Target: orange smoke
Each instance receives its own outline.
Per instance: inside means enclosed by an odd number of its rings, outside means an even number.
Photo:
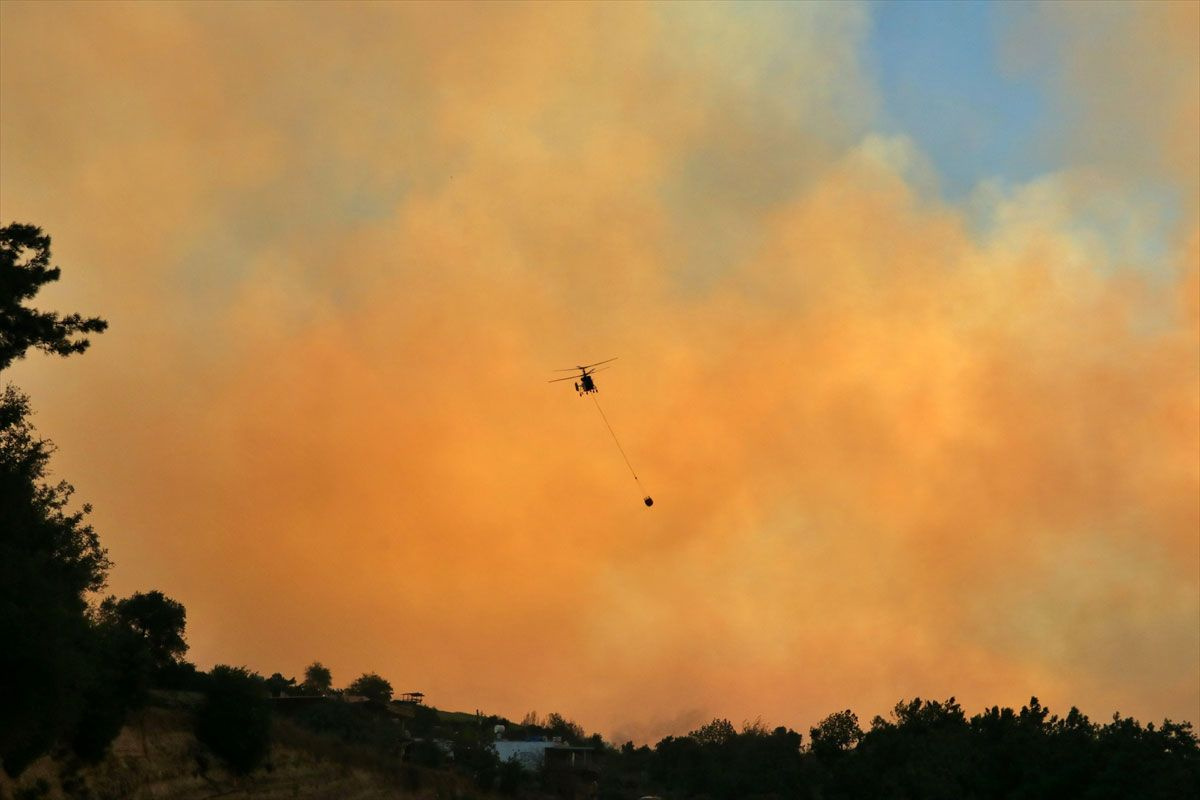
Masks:
[[[1194,91],[1156,76],[1196,67],[1195,41],[1159,48],[1152,16],[1132,15],[1122,46],[1157,54],[1140,64],[1166,129],[1142,140],[1153,153],[1118,169],[1105,151],[1024,186],[979,191],[971,214],[921,192],[923,160],[909,141],[869,133],[874,92],[859,62],[867,11],[850,5],[796,7],[463,5],[329,6],[50,6],[4,4],[2,214],[46,227],[65,277],[46,305],[103,314],[113,325],[82,360],[23,363],[12,376],[32,393],[42,431],[61,446],[56,465],[90,502],[113,560],[112,591],[158,588],[187,605],[193,658],[292,674],[319,658],[342,685],[370,669],[442,706],[508,714],[556,710],[615,737],[653,738],[719,715],[804,727],[837,707],[879,714],[901,697],[955,695],[968,707],[1039,698],[1092,713],[1197,719],[1200,603],[1200,387],[1195,204],[1186,208],[1183,232],[1151,257],[1086,226],[1095,185],[1133,214],[1141,195],[1123,189],[1133,173],[1196,194]],[[551,369],[618,356],[598,396],[656,505],[648,511],[590,402],[547,380]],[[1059,35],[1076,46],[1062,72],[1089,121],[1120,110],[1102,74],[1090,75],[1088,20],[1065,19]]]

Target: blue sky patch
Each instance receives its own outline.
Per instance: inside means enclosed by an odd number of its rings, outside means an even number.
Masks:
[[[872,17],[866,60],[875,75],[881,98],[879,128],[883,133],[909,135],[938,169],[943,194],[950,200],[960,200],[980,181],[994,176],[1019,183],[1054,168],[1042,146],[1048,129],[1048,99],[1029,74],[1007,75],[997,55],[1003,26],[1001,6],[980,2],[875,2],[871,4]]]

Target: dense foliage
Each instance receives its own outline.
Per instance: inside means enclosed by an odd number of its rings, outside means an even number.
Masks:
[[[315,661],[305,669],[305,678],[302,685],[308,693],[319,695],[328,694],[332,688],[332,672],[319,661]]]
[[[182,604],[164,595],[161,591],[153,590],[145,593],[136,592],[128,598],[120,599],[110,596],[100,604],[100,616],[120,627],[130,630],[138,636],[155,669],[166,672],[179,663],[188,649],[184,635],[186,624],[186,610]]]
[[[768,733],[761,724],[748,725],[739,733],[725,720],[717,720],[684,737],[666,737],[653,748],[628,744],[609,756],[602,781],[602,796],[614,799],[656,793],[681,798],[820,798],[824,800],[1006,798],[1145,798],[1149,800],[1200,797],[1200,748],[1190,723],[1165,722],[1159,727],[1116,716],[1109,724],[1097,725],[1073,707],[1065,717],[1054,716],[1034,698],[1018,711],[995,707],[969,718],[953,697],[944,702],[917,699],[897,704],[889,720],[876,716],[867,732],[860,729],[852,711],[833,713],[810,731],[811,745],[802,748],[801,734],[779,727]]]
[[[18,774],[27,764],[59,742],[69,740],[80,723],[86,693],[93,676],[93,656],[104,642],[95,635],[88,616],[87,594],[103,586],[109,563],[96,533],[86,520],[88,505],[74,512],[68,508],[73,489],[69,484],[46,482],[52,445],[37,436],[31,423],[28,399],[9,384],[0,395],[0,640],[7,644],[0,648],[0,758],[9,774]]]
[[[261,677],[244,668],[218,665],[209,673],[204,699],[196,715],[196,735],[235,772],[244,773],[250,772],[263,761],[269,749],[271,737],[271,713],[266,685]]]
[[[377,703],[385,703],[392,699],[393,689],[389,681],[376,673],[365,673],[349,685],[346,689],[347,694],[360,696]]]

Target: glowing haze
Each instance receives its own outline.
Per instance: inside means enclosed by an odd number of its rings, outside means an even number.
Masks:
[[[370,669],[442,707],[510,714],[555,710],[620,740],[678,733],[715,715],[802,727],[847,706],[868,718],[905,697],[957,696],[969,710],[1039,697],[1057,711],[1075,703],[1092,716],[1200,718],[1200,284],[1197,3],[993,8],[996,74],[1044,93],[1028,163],[1056,163],[1032,179],[982,173],[962,199],[939,190],[941,154],[884,122],[870,5],[299,4],[2,4],[0,218],[44,227],[65,275],[38,305],[105,316],[112,326],[83,358],[31,357],[4,375],[31,393],[40,431],[59,445],[54,466],[95,507],[94,520],[114,561],[111,592],[158,588],[187,605],[192,659],[294,675],[319,658],[341,686]],[[594,408],[549,370],[616,356],[598,396],[656,505],[648,510]]]

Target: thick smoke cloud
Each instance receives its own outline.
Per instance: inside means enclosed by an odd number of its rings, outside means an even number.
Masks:
[[[1092,18],[1046,11],[1025,41],[1074,109],[1062,119],[1063,170],[1022,186],[985,182],[963,209],[938,201],[929,163],[909,140],[872,134],[873,88],[860,60],[869,20],[863,6],[407,5],[371,6],[7,5],[3,9],[0,216],[44,225],[66,276],[48,303],[105,315],[113,325],[82,360],[23,363],[10,377],[31,390],[42,430],[61,446],[56,465],[90,501],[114,561],[113,591],[160,588],[188,605],[193,656],[290,674],[319,657],[342,684],[370,669],[447,707],[507,713],[558,710],[610,735],[654,738],[718,715],[803,726],[848,705],[869,718],[902,697],[956,694],[967,706],[1041,700],[1090,712],[1198,718],[1200,403],[1196,203],[1196,42],[1168,38],[1178,21],[1138,13]],[[603,406],[657,504],[648,511],[590,402],[545,381],[551,369],[619,355],[599,378]],[[1089,132],[1129,110],[1132,101],[1157,113],[1138,116],[1137,159]],[[1125,86],[1094,66],[1115,41],[1139,67]],[[1150,218],[1176,197],[1176,226],[1097,223]]]

